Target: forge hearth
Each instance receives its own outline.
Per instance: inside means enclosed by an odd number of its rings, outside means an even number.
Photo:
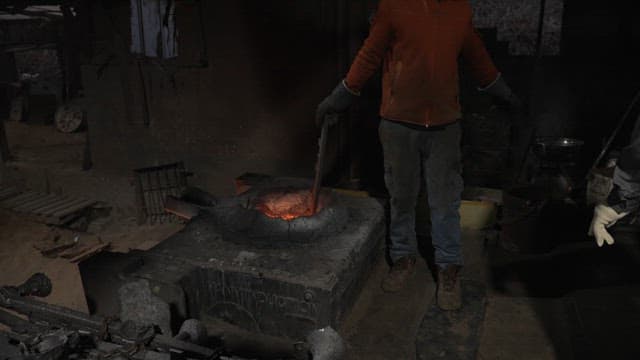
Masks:
[[[128,258],[123,269],[127,279],[147,278],[156,294],[172,305],[176,324],[184,318],[220,319],[254,332],[299,339],[314,329],[329,325],[336,327],[353,303],[379,251],[385,232],[384,210],[380,202],[372,198],[354,197],[327,190],[320,193],[320,210],[313,216],[300,216],[289,221],[264,215],[263,201],[303,196],[308,189],[280,188],[254,188],[240,195],[219,200],[218,204],[196,217],[181,231],[150,250],[134,252],[120,256]]]
[[[266,191],[255,199],[252,204],[253,208],[259,211],[270,218],[279,219],[290,221],[302,217],[309,217],[314,215],[321,210],[322,206],[318,207],[314,211],[312,203],[312,196],[309,189],[275,189],[271,191]]]

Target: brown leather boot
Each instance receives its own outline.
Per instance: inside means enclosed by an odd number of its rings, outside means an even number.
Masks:
[[[384,292],[396,292],[402,289],[405,285],[408,279],[414,274],[416,258],[413,256],[407,256],[399,259],[393,264],[389,272],[382,282],[381,286]]]
[[[438,274],[437,291],[436,295],[439,308],[443,310],[456,310],[461,308],[462,304],[462,300],[460,282],[458,278],[458,274],[461,268],[459,265],[449,265],[443,268],[439,268]]]

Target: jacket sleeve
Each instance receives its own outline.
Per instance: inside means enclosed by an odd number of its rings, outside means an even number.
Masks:
[[[363,87],[367,80],[376,72],[382,61],[390,44],[393,34],[392,28],[390,20],[389,0],[381,0],[371,26],[369,35],[360,49],[354,60],[346,77],[345,82],[348,88],[355,92],[359,92]]]
[[[631,136],[631,142],[623,149],[614,172],[613,180],[614,186],[609,196],[607,201],[610,206],[619,213],[624,212],[630,212],[640,208],[640,116],[638,116],[634,129]]]
[[[461,53],[467,67],[470,71],[478,86],[482,88],[489,86],[497,79],[499,73],[494,64],[482,40],[476,30],[475,30],[471,21],[469,21]]]

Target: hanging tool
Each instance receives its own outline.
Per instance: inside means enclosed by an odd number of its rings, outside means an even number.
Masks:
[[[321,186],[324,169],[325,155],[326,151],[327,135],[329,125],[337,122],[338,114],[328,114],[323,122],[319,143],[319,147],[318,156],[315,168],[315,176],[311,194],[311,213],[312,215],[316,213],[318,198],[318,194]]]
[[[637,103],[640,99],[640,91],[635,94],[633,99],[620,119],[616,127],[608,139],[603,148],[594,162],[590,169],[586,174],[586,178],[590,177],[589,176],[598,165],[602,159],[608,151],[612,143],[617,136],[623,125],[629,116],[631,112],[635,107]],[[635,126],[634,131],[635,133]]]
[[[543,77],[542,56],[543,58],[544,33],[546,6],[547,0],[540,0],[535,55],[529,83],[529,98],[526,105],[526,114],[517,114],[521,128],[520,133],[516,135],[516,143],[524,145],[524,147],[518,148],[514,151],[513,158],[513,163],[516,167],[512,180],[515,185],[524,180],[526,167],[529,158],[530,150],[535,142],[537,131],[537,123],[532,119],[534,96],[538,83]]]

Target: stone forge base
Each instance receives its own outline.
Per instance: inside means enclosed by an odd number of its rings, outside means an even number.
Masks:
[[[323,194],[326,205],[321,212],[312,217],[287,221],[269,218],[249,207],[252,197],[259,195],[259,190],[252,190],[246,194],[223,200],[215,207],[195,218],[180,232],[148,251],[129,254],[132,258],[126,270],[127,277],[148,279],[153,291],[170,304],[178,318],[220,319],[254,332],[297,339],[303,338],[312,330],[329,325],[337,327],[357,296],[379,251],[385,232],[384,208],[376,199],[353,197],[328,191]]]

